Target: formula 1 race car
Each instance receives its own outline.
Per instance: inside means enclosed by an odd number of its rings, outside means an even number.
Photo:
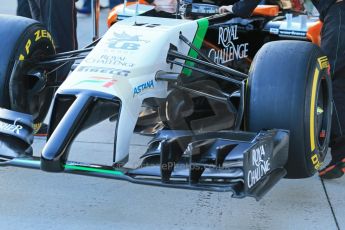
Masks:
[[[56,54],[51,34],[39,23],[34,20],[11,16],[0,16],[0,32],[3,36],[0,46],[0,107],[0,145],[1,165],[33,168],[51,172],[64,172],[124,180],[135,183],[176,188],[215,191],[232,191],[234,197],[252,196],[259,200],[280,178],[304,178],[312,176],[320,167],[327,152],[330,134],[331,108],[331,80],[329,76],[327,59],[313,42],[318,41],[309,33],[319,23],[312,17],[303,22],[298,15],[289,21],[277,12],[273,15],[264,15],[243,19],[230,14],[217,14],[216,6],[197,3],[184,4],[184,17],[170,18],[155,17],[150,6],[139,15],[116,21],[101,39],[96,40],[84,49]],[[80,132],[105,120],[116,123],[113,160],[112,167],[67,161],[71,144]],[[130,142],[133,133],[152,136],[139,167],[127,168]],[[32,156],[33,131],[45,118],[52,102],[52,107],[47,142],[39,158]],[[67,63],[78,59],[83,59],[62,84],[57,81],[56,71]]]

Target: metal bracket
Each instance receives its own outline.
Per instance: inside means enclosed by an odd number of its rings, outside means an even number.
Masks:
[[[99,37],[99,27],[100,9],[100,0],[92,0],[92,10],[93,28],[93,41],[97,40]]]

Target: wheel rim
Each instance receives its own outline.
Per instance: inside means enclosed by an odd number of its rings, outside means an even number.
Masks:
[[[36,85],[42,85],[42,83],[45,85],[46,79],[44,75],[44,71],[42,68],[38,68],[34,67],[35,68],[28,68],[20,69],[16,74],[16,78],[13,82],[19,81],[23,83],[16,85],[16,92],[21,92],[22,96],[21,100],[24,102],[13,107],[13,98],[17,98],[20,96],[13,94],[12,96],[10,92],[11,102],[11,108],[22,112],[27,113],[32,115],[35,121],[38,118],[41,106],[43,105],[44,100],[46,100],[46,94],[42,92],[46,91],[44,86],[38,87]],[[34,50],[28,58],[34,60],[49,55],[53,54],[53,47],[48,45],[44,48],[39,48],[36,50]],[[30,77],[30,73],[35,73],[37,72],[42,74],[41,84],[36,84],[39,83],[38,78]]]
[[[322,77],[318,84],[317,89],[316,107],[315,110],[316,111],[315,118],[315,123],[316,121],[315,128],[315,132],[316,136],[317,144],[320,150],[321,158],[322,156],[323,158],[327,151],[322,151],[329,147],[327,145],[326,147],[327,141],[327,137],[329,136],[328,132],[330,131],[330,122],[331,122],[329,118],[331,115],[330,102],[329,104],[330,98],[330,94],[327,80],[326,79],[327,75],[326,77]]]

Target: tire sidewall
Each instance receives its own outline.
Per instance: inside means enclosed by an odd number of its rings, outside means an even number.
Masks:
[[[319,56],[316,63],[310,67],[309,72],[308,82],[307,83],[306,98],[310,97],[310,100],[305,100],[305,129],[306,133],[305,137],[305,152],[308,153],[306,157],[306,161],[310,174],[310,176],[320,169],[323,163],[324,158],[328,150],[328,145],[330,138],[330,126],[327,127],[325,140],[323,145],[321,147],[318,143],[318,133],[315,133],[316,120],[317,106],[318,92],[320,88],[323,80],[327,82],[328,91],[328,95],[324,95],[328,100],[327,107],[331,109],[331,97],[332,99],[331,90],[331,80],[330,76],[328,72],[328,65],[321,63],[325,56]],[[331,122],[331,115],[326,118],[329,125]]]
[[[20,70],[15,72],[14,69],[15,63],[18,61],[24,61],[28,60],[34,56],[38,52],[45,56],[48,55],[55,54],[55,48],[52,36],[41,24],[37,23],[33,23],[25,29],[20,35],[15,43],[15,47],[9,60],[7,68],[7,74],[5,75],[5,79],[3,79],[2,93],[0,99],[0,106],[3,107],[21,112],[29,113],[33,115],[35,119],[37,118],[39,111],[35,114],[30,113],[30,111],[26,111],[16,105],[17,103],[16,101],[18,97],[16,93],[25,93],[25,85],[21,84],[21,82],[17,83],[18,79],[22,78],[25,71]],[[10,85],[14,85],[15,90],[11,88]]]

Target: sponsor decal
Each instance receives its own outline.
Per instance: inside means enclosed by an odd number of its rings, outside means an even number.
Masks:
[[[98,64],[116,66],[125,67],[130,68],[134,66],[134,63],[130,63],[127,59],[126,57],[120,56],[106,55],[104,54],[99,57],[90,57],[85,59],[85,62],[89,64]]]
[[[133,90],[133,97],[149,89],[154,88],[154,82],[155,81],[152,80],[148,81],[140,85],[136,86]]]
[[[321,56],[323,57],[318,58],[318,62],[320,67],[320,69],[328,69],[329,65],[328,58],[325,56]]]
[[[279,29],[277,28],[270,28],[270,32],[271,34],[275,34],[278,35],[279,33]]]
[[[318,170],[321,168],[322,164],[322,162],[320,162],[319,157],[317,154],[314,154],[311,158],[311,160],[313,164],[315,169]]]
[[[280,30],[279,33],[281,35],[293,36],[306,37],[306,32],[298,31],[294,31]]]
[[[215,49],[211,49],[208,54],[208,57],[212,59],[218,64],[222,64],[226,63],[230,61],[237,60],[248,57],[248,43],[236,44],[233,42],[239,39],[238,35],[237,34],[237,25],[232,25],[234,26],[226,27],[219,27],[218,41],[218,45],[222,46],[223,48],[219,50]]]
[[[20,130],[21,130],[24,128],[20,125],[18,125],[16,124],[17,120],[12,124],[6,123],[7,122],[0,121],[0,129],[1,131],[10,132],[18,134],[20,134]]]
[[[267,154],[263,145],[260,146],[254,149],[250,150],[249,163],[250,161],[249,169],[247,175],[247,185],[249,189],[253,187],[256,183],[270,171],[270,158],[268,154]]]
[[[160,24],[156,24],[142,23],[137,23],[133,26],[141,26],[145,27],[154,28],[162,25]]]
[[[96,73],[109,74],[107,75],[118,76],[127,77],[130,72],[131,71],[125,70],[120,69],[103,67],[85,66],[79,66],[76,71],[79,72]]]
[[[126,33],[127,32],[123,32],[120,34],[115,32],[112,38],[108,40],[108,47],[112,49],[117,49],[130,51],[137,50],[139,49],[142,43],[147,43],[150,41],[140,39],[141,36],[137,35],[132,36]]]
[[[31,47],[32,47],[34,43],[42,39],[42,38],[46,38],[50,40],[53,46],[54,46],[54,43],[51,34],[46,30],[38,30],[36,31],[35,31],[33,36],[26,41],[24,49],[25,52],[22,52],[19,56],[19,60],[21,61],[25,60],[25,57],[30,54]]]
[[[51,41],[52,41],[52,37],[50,33],[46,30],[39,30],[34,33],[35,35],[35,41],[37,41],[41,39],[42,38],[47,38]]]

